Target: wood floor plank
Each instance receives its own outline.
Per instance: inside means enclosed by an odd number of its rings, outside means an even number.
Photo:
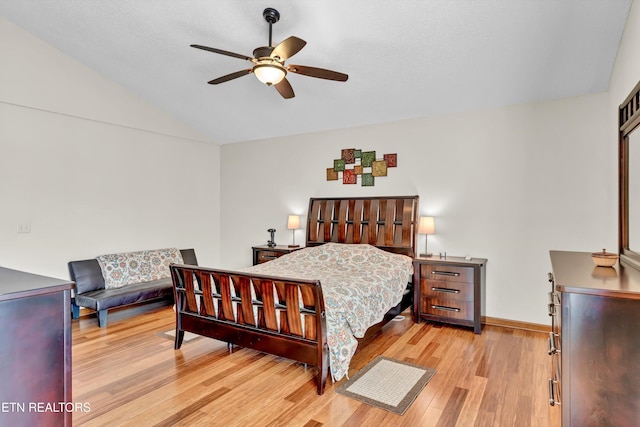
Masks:
[[[172,341],[162,334],[175,328],[175,314],[169,306],[157,306],[132,312],[119,311],[110,317],[107,328],[98,328],[95,317],[85,317],[73,321],[73,396],[75,402],[89,402],[90,412],[73,413],[73,426],[246,426],[349,426],[353,425],[400,426],[524,426],[547,427],[549,410],[546,381],[550,367],[545,334],[486,325],[479,336],[468,328],[423,322],[415,325],[408,310],[399,321],[392,322],[356,352],[349,371],[352,376],[379,354],[436,369],[436,373],[404,415],[400,416],[334,392],[346,379],[333,383],[329,379],[324,395],[318,397],[314,381],[317,370],[289,360],[237,347],[230,355],[225,343],[203,337],[184,343],[180,350],[174,350]]]
[[[457,423],[459,415],[466,401],[469,390],[459,387],[455,387],[445,407],[442,412],[443,413],[435,427],[454,427]]]
[[[411,425],[403,423],[403,427],[417,426],[426,427],[436,427],[438,422],[442,417],[442,409],[434,407],[429,407],[422,417],[420,421],[416,424],[411,424]]]
[[[153,424],[155,426],[171,426],[184,419],[188,421],[188,417],[197,411],[199,412],[201,408],[215,401],[230,391],[230,389],[222,387],[223,388],[218,388],[207,394],[192,404],[185,407],[179,411],[174,413],[158,422]],[[140,419],[132,419],[131,422],[136,422],[140,425],[151,421],[148,414],[146,414]]]
[[[364,405],[359,402],[334,392],[333,395],[329,403],[323,406],[313,415],[313,419],[327,426],[341,426],[345,425],[347,419],[359,408]]]
[[[459,427],[466,427],[475,425],[476,420],[482,399],[486,386],[486,378],[474,376],[470,384],[468,394],[465,402],[460,412],[459,416],[455,425]]]

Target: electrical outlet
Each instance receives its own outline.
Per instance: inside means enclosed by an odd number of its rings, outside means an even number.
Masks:
[[[31,231],[31,225],[27,223],[18,223],[17,226],[17,233],[30,233]]]

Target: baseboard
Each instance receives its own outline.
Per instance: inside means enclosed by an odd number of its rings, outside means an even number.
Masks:
[[[517,329],[543,333],[549,333],[551,330],[551,326],[549,325],[533,323],[517,321],[513,320],[482,316],[480,321],[484,324],[494,326],[499,326],[507,328]]]
[[[87,317],[91,315],[95,315],[96,312],[90,309],[83,307],[79,307],[79,318]]]

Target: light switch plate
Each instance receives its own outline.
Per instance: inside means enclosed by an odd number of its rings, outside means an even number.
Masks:
[[[17,233],[30,233],[31,231],[31,225],[28,223],[18,223],[17,226]]]

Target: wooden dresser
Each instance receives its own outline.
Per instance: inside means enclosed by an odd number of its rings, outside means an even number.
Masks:
[[[462,257],[449,257],[443,258],[433,257],[418,258],[414,259],[414,319],[416,323],[422,319],[473,327],[476,334],[481,333],[481,316],[484,310],[483,304],[485,289],[486,266],[487,260],[480,258],[472,258],[468,260]]]
[[[553,290],[550,294],[549,311],[557,329],[549,337],[549,353],[552,359],[549,386],[552,409],[551,425],[583,427],[596,426],[638,426],[640,422],[640,271],[618,263],[613,268],[597,267],[593,264],[590,253],[577,252],[551,251]]]
[[[73,282],[46,277],[0,267],[0,353],[0,426],[49,426],[54,427],[71,426],[73,407],[71,387],[71,321],[70,292],[73,286]]]

